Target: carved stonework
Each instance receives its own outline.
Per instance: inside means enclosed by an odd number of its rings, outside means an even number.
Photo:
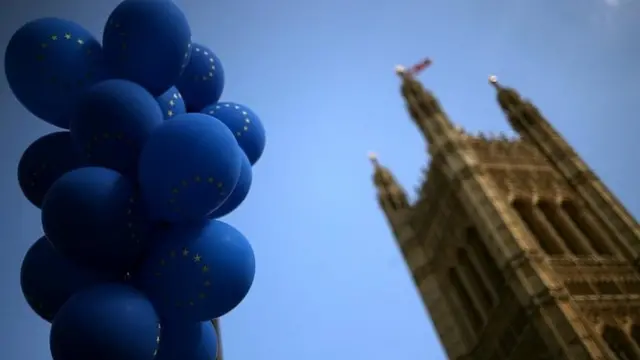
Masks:
[[[498,93],[498,101],[517,135],[470,134],[449,120],[432,93],[428,92],[412,77],[402,73],[403,92],[411,117],[427,141],[431,162],[418,189],[418,198],[414,204],[404,203],[405,195],[389,171],[376,163],[375,181],[379,202],[396,236],[426,307],[450,359],[488,360],[499,359],[537,360],[546,359],[640,359],[640,261],[633,243],[640,243],[640,227],[540,113],[531,103],[523,100],[515,90],[501,87],[495,79],[491,80]]]

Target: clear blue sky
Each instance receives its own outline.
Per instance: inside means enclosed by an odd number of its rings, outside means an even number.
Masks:
[[[434,66],[420,77],[437,93],[453,120],[471,130],[501,131],[509,130],[485,78],[492,72],[533,100],[637,216],[640,212],[640,198],[636,189],[639,149],[638,96],[640,92],[640,2],[633,0],[408,0],[386,1],[364,0],[184,0],[180,1],[191,22],[195,40],[213,47],[225,64],[228,80],[223,99],[247,104],[261,115],[268,132],[267,152],[255,169],[254,186],[248,200],[229,220],[249,237],[255,247],[258,269],[255,284],[246,301],[222,320],[226,360],[384,360],[445,359],[373,194],[367,152],[374,149],[409,190],[418,183],[419,169],[427,163],[424,142],[405,113],[393,67],[398,63],[409,64],[427,55],[434,59]],[[19,266],[26,250],[41,234],[38,211],[22,198],[15,175],[19,156],[30,142],[52,129],[27,113],[12,96],[3,76],[0,91],[2,113],[0,139],[1,196],[4,201],[0,209],[0,286],[4,292],[0,309],[0,346],[5,360],[45,360],[49,358],[48,326],[29,310],[19,289]],[[24,0],[5,9],[0,18],[0,47],[4,49],[12,32],[29,19],[45,16],[65,17],[79,22],[97,34],[117,0]]]

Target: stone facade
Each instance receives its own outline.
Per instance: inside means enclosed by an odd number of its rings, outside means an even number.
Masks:
[[[371,157],[375,169],[374,180],[380,205],[403,253],[415,283],[449,358],[463,360],[572,360],[603,359],[640,360],[640,228],[636,221],[530,101],[525,100],[513,89],[501,87],[493,77],[490,82],[496,89],[498,102],[518,137],[470,135],[450,121],[435,97],[410,75],[400,73],[403,96],[412,119],[426,139],[431,160],[416,202],[410,202],[390,171],[379,164],[375,156]]]

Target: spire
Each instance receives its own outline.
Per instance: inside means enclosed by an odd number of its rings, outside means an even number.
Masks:
[[[368,155],[368,157],[375,169],[376,168],[380,166],[377,156],[377,154],[373,152],[369,152]]]
[[[514,89],[501,85],[495,75],[491,75],[489,78],[489,84],[496,89],[497,95],[497,100],[500,106],[507,117],[507,119],[515,131],[519,132],[521,135],[526,136],[524,133],[526,128],[543,121],[541,115],[535,106],[528,101],[523,99],[519,93]]]
[[[388,191],[390,187],[398,186],[397,185],[390,171],[386,168],[381,165],[376,154],[373,152],[368,153],[368,157],[374,168],[374,172],[373,179],[375,185],[380,193]]]
[[[440,105],[433,93],[426,89],[424,87],[420,82],[416,80],[413,73],[408,71],[402,66],[396,66],[396,73],[402,81],[401,90],[403,96],[407,102],[411,114],[414,118],[414,121],[419,122],[419,116],[424,116],[429,117],[442,112]]]
[[[391,172],[386,168],[381,165],[376,154],[374,153],[369,153],[369,158],[374,168],[373,181],[377,190],[379,202],[384,211],[388,213],[391,212],[409,207],[409,203],[405,192],[397,182]]]
[[[415,75],[427,67],[431,65],[431,60],[427,59],[408,69],[402,66],[396,66],[395,71],[398,76],[402,80],[401,91],[406,103],[409,112],[414,122],[418,127],[429,144],[436,144],[438,138],[445,137],[455,133],[454,126],[443,111],[439,102],[431,91],[424,88],[420,82],[416,80]]]
[[[489,83],[496,89],[497,93],[497,99],[501,107],[505,111],[509,111],[511,106],[517,106],[523,102],[522,98],[518,92],[511,88],[505,87],[501,85],[495,75],[491,75],[489,78]]]

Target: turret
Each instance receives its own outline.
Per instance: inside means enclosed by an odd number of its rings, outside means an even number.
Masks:
[[[412,73],[399,66],[400,67],[396,67],[396,72],[402,81],[401,92],[406,101],[406,106],[414,122],[418,127],[432,150],[440,145],[456,133],[454,125],[447,117],[433,93],[423,87],[423,85],[415,79]]]
[[[398,183],[390,171],[386,168],[380,165],[377,157],[374,153],[370,153],[369,158],[374,168],[373,181],[377,191],[377,196],[379,204],[387,216],[390,222],[393,222],[397,215],[410,208],[408,198],[406,193]]]
[[[497,90],[497,100],[500,106],[506,115],[509,122],[515,131],[519,132],[525,129],[521,115],[522,113],[532,111],[529,107],[531,104],[521,98],[520,94],[515,90],[511,88],[502,86],[498,81],[497,77],[493,75],[489,77],[489,83]]]

